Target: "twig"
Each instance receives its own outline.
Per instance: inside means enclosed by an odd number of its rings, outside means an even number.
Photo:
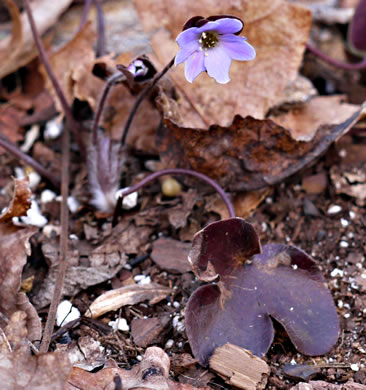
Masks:
[[[306,48],[315,55],[327,63],[338,68],[346,70],[361,70],[365,68],[366,68],[366,56],[361,62],[352,64],[353,63],[345,63],[329,57],[325,54],[319,50],[308,43],[307,42]]]
[[[0,135],[0,146],[13,155],[18,158],[26,164],[30,166],[37,172],[51,183],[52,183],[55,188],[60,189],[60,183],[58,179],[53,175],[52,175],[50,171],[45,168],[31,157],[23,152],[14,144],[9,140],[6,139],[4,135]]]
[[[220,185],[215,182],[214,180],[203,174],[192,170],[186,169],[176,168],[167,169],[161,170],[150,175],[145,178],[138,183],[124,190],[118,199],[114,213],[112,225],[115,226],[118,221],[118,217],[122,208],[122,203],[123,197],[137,191],[141,188],[158,178],[164,175],[184,175],[193,176],[205,182],[215,189],[221,197],[225,204],[228,210],[230,218],[234,218],[236,216],[234,207],[230,200],[228,196]]]
[[[121,73],[118,72],[114,74],[108,79],[100,96],[96,110],[92,130],[92,136],[93,144],[96,145],[97,143],[97,132],[100,119],[100,118],[102,114],[105,102],[107,98],[109,92],[114,83],[121,78],[125,76]]]
[[[150,85],[145,88],[140,94],[137,98],[133,107],[130,113],[125,126],[124,129],[121,140],[121,145],[124,146],[128,133],[129,130],[135,115],[139,107],[143,100],[147,95],[153,88],[157,83],[168,71],[173,65],[175,56],[165,67],[162,71],[155,76]]]
[[[83,10],[79,27],[78,32],[84,27],[87,21],[87,19],[89,12],[91,6],[92,0],[85,0]]]
[[[104,17],[102,5],[100,0],[94,0],[94,3],[96,7],[97,15],[97,32],[98,30],[97,39],[97,57],[100,57],[105,55],[105,30]]]
[[[48,75],[63,108],[65,115],[70,126],[72,130],[80,151],[83,157],[85,157],[85,147],[83,142],[79,133],[80,127],[74,119],[72,113],[62,89],[55,75],[49,62],[41,39],[34,20],[32,12],[30,7],[29,0],[24,0],[24,5],[29,21],[35,43],[39,53],[39,57],[41,62],[45,68]]]
[[[69,146],[70,142],[70,134],[68,126],[64,127],[62,142],[62,175],[61,194],[62,198],[61,207],[61,223],[60,246],[60,251],[58,269],[53,295],[49,310],[42,341],[40,348],[40,353],[45,353],[48,351],[54,327],[57,310],[62,293],[67,266],[68,229],[69,219],[69,214],[67,202],[69,187],[69,168],[70,150]]]

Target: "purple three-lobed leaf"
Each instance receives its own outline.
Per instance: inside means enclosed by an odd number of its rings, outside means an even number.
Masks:
[[[202,19],[198,19],[205,23],[198,27],[191,27],[181,32],[176,40],[181,49],[175,57],[175,66],[186,61],[185,70],[185,77],[189,82],[193,82],[196,77],[201,73],[205,71],[219,83],[225,84],[230,81],[229,72],[232,60],[246,61],[253,60],[256,56],[255,50],[246,40],[246,38],[236,35],[243,27],[243,23],[238,18],[230,17],[215,17],[216,20]]]
[[[252,225],[239,218],[233,218],[211,224],[196,234],[189,258],[196,275],[203,281],[212,281],[216,279],[216,283],[202,286],[195,291],[190,298],[186,310],[186,331],[194,355],[202,365],[207,365],[210,357],[216,348],[229,342],[250,350],[257,356],[262,356],[267,352],[273,340],[274,330],[271,317],[283,325],[295,347],[301,352],[307,355],[320,355],[329,351],[337,341],[339,332],[339,324],[335,305],[322,275],[312,258],[296,247],[277,244],[269,244],[261,247],[259,239]]]

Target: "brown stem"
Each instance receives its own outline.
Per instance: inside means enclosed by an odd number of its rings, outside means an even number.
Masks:
[[[94,0],[95,6],[96,6],[97,16],[97,29],[98,33],[97,44],[97,57],[100,57],[105,55],[105,30],[104,17],[102,5],[100,0]]]
[[[130,113],[125,126],[124,129],[121,140],[121,145],[124,146],[126,141],[127,136],[133,120],[140,105],[144,99],[157,83],[168,71],[173,65],[175,56],[165,67],[162,71],[155,76],[150,85],[145,88],[140,94],[137,98],[133,107]]]
[[[10,140],[6,139],[4,135],[0,135],[0,146],[13,155],[22,161],[26,164],[30,166],[43,177],[53,184],[55,188],[59,189],[60,185],[59,181],[50,171],[45,168],[31,157],[23,152],[14,144]]]
[[[225,204],[228,210],[230,218],[234,218],[236,216],[234,207],[229,198],[221,186],[209,177],[201,173],[191,170],[187,169],[175,168],[171,168],[158,171],[146,177],[138,183],[134,185],[123,191],[121,195],[118,199],[114,213],[112,225],[114,226],[117,224],[118,220],[122,207],[122,203],[123,197],[137,191],[141,188],[158,178],[164,175],[187,175],[192,176],[204,181],[212,187],[218,192]]]
[[[41,39],[34,20],[32,12],[30,7],[29,0],[24,0],[24,5],[29,21],[35,43],[39,53],[39,58],[45,69],[59,99],[64,111],[64,113],[70,126],[72,130],[80,151],[83,157],[85,157],[85,147],[83,142],[79,133],[80,127],[74,119],[72,113],[62,89],[55,75],[49,62]]]
[[[315,55],[327,63],[338,68],[346,70],[361,70],[365,68],[366,68],[366,56],[361,62],[352,64],[353,63],[345,63],[332,58],[327,56],[327,55],[322,52],[308,43],[307,42],[306,48]]]
[[[67,202],[69,186],[69,170],[70,148],[69,146],[70,142],[70,133],[67,125],[64,128],[62,140],[62,172],[61,177],[62,181],[61,188],[61,194],[62,198],[61,207],[61,218],[60,251],[58,268],[53,295],[49,310],[42,341],[40,348],[40,353],[45,353],[48,351],[55,323],[57,310],[62,294],[67,266],[68,229],[69,219],[69,214]]]

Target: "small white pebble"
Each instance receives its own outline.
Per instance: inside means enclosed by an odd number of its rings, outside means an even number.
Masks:
[[[343,277],[344,273],[343,270],[341,270],[337,268],[335,268],[330,274],[331,277],[336,277],[338,276]]]
[[[268,225],[264,222],[262,222],[261,227],[261,229],[263,233],[267,231],[268,227]]]
[[[290,362],[291,365],[296,365],[297,363],[295,359],[292,359]]]
[[[127,332],[131,329],[130,328],[125,318],[120,318],[114,321],[111,321],[107,324],[110,326],[115,330],[119,330],[123,332]]]
[[[335,214],[340,213],[338,212],[342,211],[342,207],[338,205],[331,205],[328,209],[327,213],[332,215]]]
[[[294,311],[294,307],[290,307],[290,311]]]
[[[292,264],[292,268],[295,270],[299,269],[298,268],[298,265],[296,264]]]
[[[359,371],[359,367],[358,364],[351,364],[350,366],[351,370],[355,371],[355,372]]]
[[[350,317],[350,313],[345,313],[344,315],[344,319],[345,317],[346,319]]]
[[[177,348],[182,348],[183,347],[183,343],[182,342],[178,342],[177,346],[179,347]]]
[[[74,241],[78,241],[79,240],[78,236],[74,234],[70,234],[69,237],[70,239]]]
[[[80,313],[78,309],[72,305],[73,304],[69,301],[65,300],[58,305],[56,317],[56,323],[59,327],[64,325],[80,317]]]
[[[56,117],[56,118],[49,121],[46,124],[44,132],[44,138],[47,140],[54,139],[60,136],[60,135],[62,131],[62,124],[59,117]]]
[[[142,361],[142,357],[143,356],[139,355],[135,358],[139,361]]]
[[[172,348],[174,344],[174,340],[170,339],[166,342],[165,347],[166,349],[170,349]]]
[[[47,189],[43,191],[42,192],[40,197],[41,203],[46,203],[50,202],[56,198],[56,193],[55,193],[52,191]]]
[[[355,212],[351,210],[350,212],[349,210],[349,215],[352,220],[356,217],[356,216]]]
[[[137,192],[133,192],[133,193],[123,197],[122,202],[122,208],[128,210],[133,208],[136,207],[138,199],[138,194]],[[129,187],[128,187],[120,189],[116,193],[116,201],[124,191],[128,190]]]
[[[349,239],[353,239],[354,237],[354,233],[353,232],[349,232],[347,235],[347,236]]]
[[[339,242],[340,247],[344,248],[348,248],[349,247],[349,243],[346,241],[342,240],[341,242],[340,240],[340,244]]]
[[[342,227],[347,227],[349,225],[349,221],[343,218],[340,219],[340,220]]]
[[[134,278],[135,282],[140,285],[144,285],[149,284],[151,283],[151,279],[150,276],[142,275],[135,275]]]
[[[25,224],[40,227],[44,227],[48,222],[47,218],[46,218],[42,215],[39,207],[37,203],[33,200],[32,199],[30,208],[27,212],[27,216],[21,217],[21,221]]]
[[[71,213],[75,213],[78,209],[80,205],[76,198],[69,196],[67,200],[67,204],[69,209]]]
[[[180,303],[176,301],[173,302],[173,307],[178,308],[180,307]]]
[[[344,305],[344,302],[342,300],[338,300],[337,304],[338,308],[342,309]]]
[[[266,203],[268,204],[272,204],[273,203],[273,199],[271,197],[267,197],[265,200]]]

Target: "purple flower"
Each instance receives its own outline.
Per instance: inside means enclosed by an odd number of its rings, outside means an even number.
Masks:
[[[238,18],[222,16],[224,17],[213,17],[206,19],[199,17],[192,18],[186,24],[187,29],[181,32],[176,40],[181,49],[175,57],[175,66],[186,61],[185,70],[185,77],[191,83],[201,72],[205,71],[219,83],[225,84],[230,81],[229,70],[232,60],[248,61],[254,59],[256,55],[255,49],[247,42],[246,38],[236,35],[243,29],[243,24]],[[193,24],[195,27],[187,27]]]

